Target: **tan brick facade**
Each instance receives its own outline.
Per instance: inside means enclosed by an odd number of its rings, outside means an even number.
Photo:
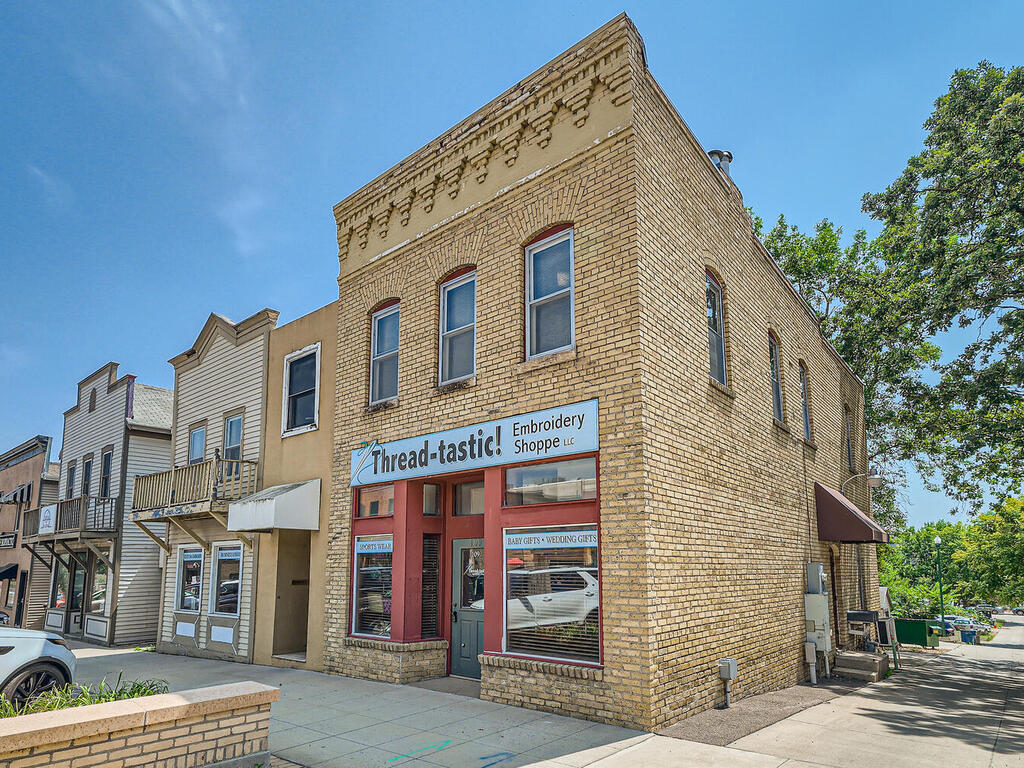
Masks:
[[[828,547],[816,538],[813,481],[836,487],[845,479],[841,414],[845,402],[857,420],[856,471],[865,472],[862,394],[858,381],[821,339],[812,317],[753,236],[740,196],[696,142],[646,69],[642,41],[623,15],[336,207],[341,261],[334,464],[325,627],[325,667],[330,671],[401,682],[445,673],[443,648],[397,651],[392,642],[349,639],[352,511],[349,454],[367,440],[383,442],[595,398],[599,403],[602,663],[599,668],[489,655],[482,657],[482,696],[487,699],[651,729],[720,703],[717,659],[738,657],[737,698],[802,681],[804,562],[829,562]],[[524,246],[536,235],[564,222],[574,227],[575,349],[524,363]],[[476,266],[476,371],[464,386],[437,387],[439,285],[454,269]],[[399,395],[387,408],[367,408],[370,315],[383,301],[401,300]],[[729,387],[709,382],[704,281],[709,268],[725,286]],[[781,340],[786,424],[773,423],[768,373],[768,330]],[[856,544],[836,551],[841,607],[858,607]],[[798,360],[809,369],[814,444],[802,440]],[[864,588],[868,604],[878,602],[874,549],[863,544]],[[867,509],[864,481],[853,481],[850,497]]]

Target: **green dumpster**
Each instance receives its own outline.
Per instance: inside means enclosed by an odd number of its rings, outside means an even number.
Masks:
[[[904,619],[897,618],[895,621],[896,635],[899,642],[905,644],[919,645],[923,647],[938,647],[940,630],[937,624],[933,626],[928,620]]]

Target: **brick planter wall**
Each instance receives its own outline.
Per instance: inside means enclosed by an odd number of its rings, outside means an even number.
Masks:
[[[346,651],[346,668],[343,674],[396,684],[403,684],[445,676],[448,642],[444,640],[435,640],[410,643],[398,643],[389,641],[349,637],[343,639],[342,644]]]
[[[269,763],[268,734],[271,703],[279,699],[279,689],[252,682],[244,682],[2,719],[0,719],[0,765],[12,768],[68,768],[145,766],[155,768],[198,768],[215,765],[234,768],[251,768]]]

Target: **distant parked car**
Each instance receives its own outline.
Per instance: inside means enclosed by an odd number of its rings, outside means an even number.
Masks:
[[[76,664],[75,657],[62,637],[51,632],[0,626],[0,695],[19,706],[55,687],[73,682]]]
[[[1012,613],[1016,615],[1024,615],[1024,606],[1017,606],[1012,609]]]

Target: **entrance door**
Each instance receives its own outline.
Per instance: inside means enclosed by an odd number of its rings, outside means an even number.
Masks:
[[[69,558],[71,566],[71,576],[69,580],[69,590],[67,614],[65,632],[72,634],[82,634],[82,617],[83,613],[86,575],[86,570],[73,558]]]
[[[478,656],[483,650],[484,620],[484,539],[457,539],[453,541],[452,594],[451,674],[476,679],[481,678],[481,669]]]

